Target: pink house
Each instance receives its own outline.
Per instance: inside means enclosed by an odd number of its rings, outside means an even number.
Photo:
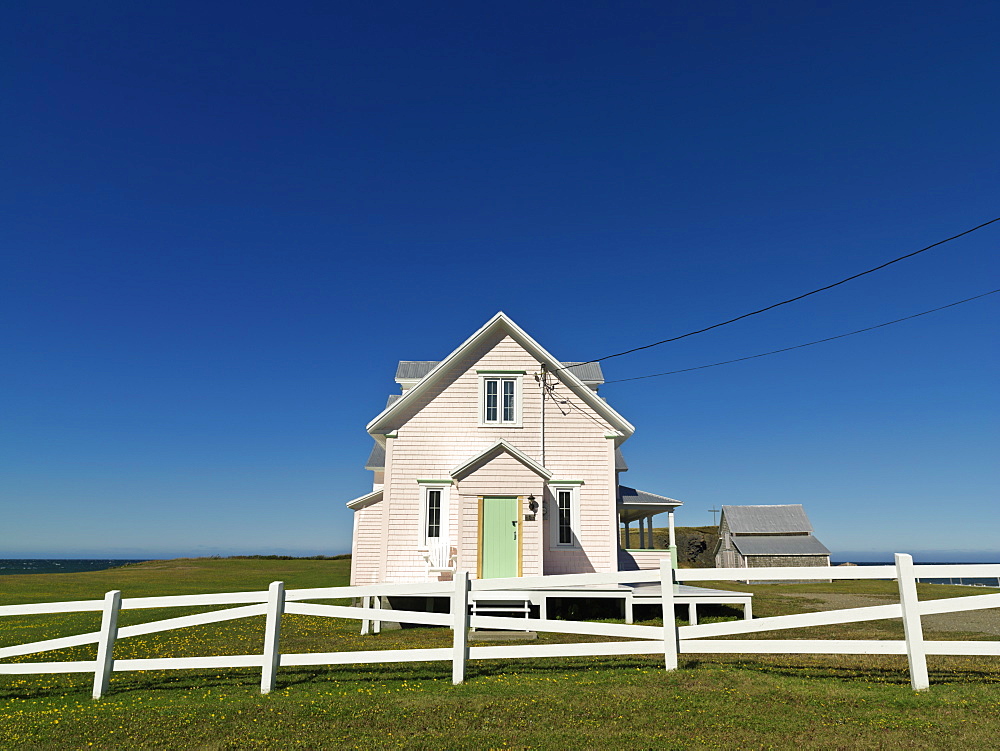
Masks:
[[[620,524],[636,521],[652,547],[652,515],[667,511],[672,532],[675,500],[619,485],[618,474],[627,469],[618,448],[635,432],[633,426],[597,394],[603,379],[598,363],[562,363],[504,314],[499,312],[441,362],[401,361],[395,378],[403,393],[390,396],[386,407],[366,427],[375,444],[366,466],[375,473],[373,491],[346,504],[354,511],[352,585],[448,578],[453,570],[468,570],[473,577],[487,578],[612,571],[656,566],[664,550],[622,551]]]

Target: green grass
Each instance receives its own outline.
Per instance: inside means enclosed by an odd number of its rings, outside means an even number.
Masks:
[[[89,697],[92,677],[85,675],[0,676],[0,749],[155,748],[614,748],[914,748],[995,747],[1000,718],[1000,660],[977,658],[931,658],[931,691],[914,695],[901,657],[707,656],[682,660],[679,671],[667,674],[655,657],[551,659],[470,662],[466,685],[452,686],[447,662],[280,670],[275,693],[260,697],[258,669],[114,673],[108,698],[94,702]],[[121,589],[125,597],[263,589],[273,580],[284,580],[288,589],[346,584],[349,561],[222,560],[152,562],[103,572],[2,577],[0,604],[98,598],[111,588]],[[451,644],[447,629],[413,628],[360,637],[356,622],[288,615],[283,619],[283,652],[435,647]],[[263,617],[119,641],[116,658],[255,653],[262,648]],[[755,613],[761,617],[818,608],[819,597],[830,594],[891,595],[893,583],[867,581],[786,585],[708,584],[755,592]],[[0,646],[95,629],[98,614],[0,618]],[[789,632],[788,637],[899,638],[898,623],[888,621]],[[199,609],[123,611],[122,626]],[[921,598],[984,593],[966,588],[922,585]],[[94,658],[93,647],[23,658],[41,660]],[[984,638],[982,634],[928,634],[929,638]],[[540,641],[578,640],[582,638],[540,635]]]

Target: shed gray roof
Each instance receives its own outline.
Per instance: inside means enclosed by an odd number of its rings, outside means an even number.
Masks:
[[[812,533],[813,529],[801,504],[789,505],[722,505],[722,515],[726,520],[730,530],[734,535],[796,533]]]
[[[438,361],[400,361],[398,365],[395,380],[410,380],[423,378],[428,373],[438,364]]]
[[[376,442],[375,442],[364,468],[370,470],[383,469],[385,465],[385,448]]]
[[[621,452],[620,448],[616,447],[615,452],[615,471],[621,472],[628,471],[628,466]]]
[[[735,536],[731,538],[733,544],[740,553],[745,556],[778,556],[782,555],[795,556],[827,556],[831,553],[817,538],[810,534],[809,535],[751,536]]]
[[[387,408],[397,401],[403,394],[390,394],[387,399],[386,408]]]
[[[585,382],[591,382],[604,383],[603,374],[599,362],[578,363],[568,362],[563,364],[566,369],[571,371],[576,377]]]
[[[683,505],[679,501],[655,494],[625,486],[619,485],[618,501],[629,505],[636,504],[663,505]]]

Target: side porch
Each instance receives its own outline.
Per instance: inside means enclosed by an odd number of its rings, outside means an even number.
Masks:
[[[683,502],[656,494],[621,485],[618,492],[617,505],[619,524],[619,570],[650,570],[659,568],[659,562],[666,552],[670,553],[673,560],[677,562],[677,547],[674,516],[674,512]],[[657,548],[654,536],[653,517],[667,513],[668,538],[665,546]],[[637,531],[633,531],[632,524],[637,524]]]

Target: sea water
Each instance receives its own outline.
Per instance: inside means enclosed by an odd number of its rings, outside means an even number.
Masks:
[[[0,559],[0,575],[58,573],[75,573],[97,571],[120,567],[128,564],[142,562],[150,559]]]
[[[929,578],[922,577],[918,578],[919,583],[948,584],[1000,588],[1000,577],[933,577]],[[928,562],[924,565],[982,565],[986,564],[995,565],[996,561],[967,562],[951,563]],[[882,562],[854,562],[859,566],[894,566],[894,562],[884,561]],[[837,562],[832,562],[834,566],[841,565]],[[915,561],[915,565],[921,565],[920,561]]]

